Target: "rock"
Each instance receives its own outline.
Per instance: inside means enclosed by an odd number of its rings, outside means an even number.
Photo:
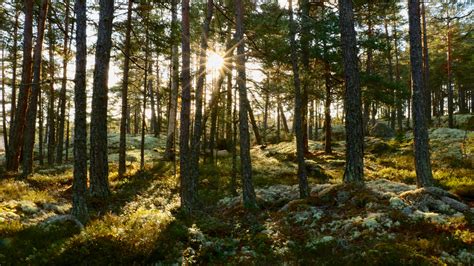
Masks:
[[[333,125],[331,129],[331,132],[332,140],[337,141],[345,140],[346,136],[345,126],[343,125]]]
[[[395,136],[395,131],[386,124],[381,122],[377,122],[370,130],[370,132],[369,132],[371,136],[382,138],[391,138]]]
[[[82,223],[76,218],[72,215],[56,215],[58,216],[53,216],[40,223],[40,226],[47,228],[54,225],[64,225],[64,224],[69,222],[73,224],[76,228],[80,230],[84,229],[84,227]]]
[[[305,160],[305,163],[307,174],[310,177],[314,177],[323,181],[325,181],[329,180],[330,176],[329,175],[325,173],[324,169],[318,165],[315,161],[311,160]]]
[[[461,212],[465,212],[470,210],[469,206],[461,202],[449,197],[444,196],[440,198],[442,199],[441,200],[447,204],[452,208],[456,210]]]
[[[225,150],[218,150],[217,153],[217,157],[226,157],[230,156],[230,155],[229,151]]]
[[[13,212],[9,211],[4,211],[0,212],[0,217],[4,219],[6,221],[15,220],[19,220],[20,218],[21,217],[17,214]]]
[[[21,211],[27,214],[34,214],[38,212],[40,210],[34,202],[28,201],[21,201],[18,206]]]

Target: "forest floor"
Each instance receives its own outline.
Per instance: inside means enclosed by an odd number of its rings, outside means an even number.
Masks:
[[[179,212],[178,182],[173,164],[160,160],[164,145],[163,138],[147,137],[146,171],[138,172],[139,138],[131,136],[128,141],[129,175],[121,179],[117,177],[118,139],[116,135],[109,136],[111,196],[107,201],[90,201],[91,221],[84,227],[67,216],[71,206],[72,164],[41,169],[26,180],[12,176],[0,179],[0,264],[68,264],[183,264],[306,264],[369,264],[388,265],[411,264],[417,265],[474,264],[474,133],[457,129],[430,129],[434,176],[440,189],[416,189],[412,148],[413,140],[410,134],[390,139],[366,138],[365,171],[366,187],[354,187],[341,184],[344,165],[344,141],[334,141],[334,153],[328,156],[322,152],[322,141],[310,141],[310,153],[307,162],[312,195],[306,200],[298,200],[294,142],[283,142],[263,148],[256,146],[252,149],[253,177],[260,209],[252,211],[243,210],[240,197],[230,195],[231,156],[224,152],[213,162],[202,163],[199,186],[200,209],[188,217]]]

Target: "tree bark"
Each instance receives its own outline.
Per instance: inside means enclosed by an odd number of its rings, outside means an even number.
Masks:
[[[293,72],[293,77],[295,96],[294,126],[295,129],[296,139],[297,160],[298,168],[297,172],[299,183],[300,198],[305,198],[309,196],[309,190],[306,172],[304,153],[305,154],[304,126],[303,101],[304,96],[301,90],[301,83],[299,74],[298,59],[295,37],[296,33],[296,24],[295,26],[292,4],[292,0],[289,1],[290,23],[290,44],[292,68]]]
[[[339,0],[340,27],[341,33],[341,40],[343,56],[345,83],[345,107],[346,119],[345,123],[346,133],[346,163],[344,175],[344,183],[359,183],[363,182],[363,146],[364,134],[361,107],[361,96],[357,50],[356,33],[354,27],[354,20],[352,0]]]
[[[54,44],[55,40],[54,37],[54,33],[51,26],[51,23],[48,24],[49,46],[49,76],[50,80],[49,85],[49,102],[48,109],[47,126],[48,136],[47,147],[48,151],[47,156],[47,161],[48,165],[54,164],[55,160],[55,149],[56,137],[55,132],[56,134],[55,117],[56,115],[54,110],[55,96],[54,84],[55,80],[54,75],[55,71],[54,54]]]
[[[108,79],[108,73],[110,58],[112,25],[114,9],[114,0],[100,0],[100,8],[98,34],[95,62],[93,88],[90,137],[90,191],[92,196],[97,197],[108,197],[110,193],[108,177],[107,125]]]
[[[252,169],[250,151],[250,136],[248,122],[248,108],[249,106],[247,97],[246,76],[246,72],[245,65],[246,61],[245,54],[245,45],[244,34],[245,30],[244,25],[244,9],[242,0],[234,0],[236,15],[236,30],[235,37],[238,42],[236,62],[238,71],[237,83],[239,91],[239,117],[240,123],[239,127],[240,135],[240,148],[241,172],[244,208],[256,208],[257,206],[255,193],[252,180]]]
[[[397,22],[394,18],[393,23],[394,45],[395,61],[396,81],[397,85],[395,106],[396,108],[397,123],[397,127],[399,132],[402,132],[403,128],[403,121],[402,123],[403,115],[402,104],[400,88],[397,86],[400,86],[400,79],[401,81],[400,72],[399,56],[398,41],[398,36],[397,29],[396,24],[397,26]]]
[[[17,9],[15,15],[15,21],[13,33],[12,64],[12,80],[11,85],[12,91],[11,98],[10,125],[10,130],[11,128],[15,118],[16,105],[17,85],[17,77],[18,45],[18,33],[19,23],[20,9]],[[4,154],[8,154],[7,152]],[[26,19],[25,22],[26,24]]]
[[[183,0],[182,3],[182,78],[181,110],[180,121],[180,140],[179,144],[180,148],[180,174],[181,188],[180,192],[181,200],[181,208],[187,213],[192,211],[196,202],[196,190],[195,183],[192,179],[190,157],[191,154],[189,145],[190,137],[190,117],[191,95],[190,54],[190,18],[189,13],[190,11],[189,0]]]
[[[128,0],[127,16],[126,27],[126,34],[124,46],[124,66],[122,83],[122,87],[121,104],[122,102],[121,110],[120,133],[119,156],[119,164],[118,173],[119,177],[123,177],[126,172],[126,132],[128,120],[128,95],[129,75],[130,53],[131,30],[132,10],[133,0]]]
[[[38,99],[41,89],[41,78],[42,56],[42,52],[46,18],[49,2],[49,0],[42,0],[41,5],[37,28],[37,35],[33,58],[33,83],[30,96],[29,94],[27,109],[26,113],[25,136],[23,147],[23,164],[22,175],[25,177],[29,175],[33,172],[33,155],[36,127],[36,122],[38,106]]]
[[[422,11],[422,16],[423,38],[423,63],[424,93],[425,111],[426,121],[429,125],[431,122],[431,89],[429,85],[430,70],[429,61],[428,43],[427,34],[426,19],[425,4],[424,0],[421,4]]]
[[[171,64],[172,72],[170,97],[169,110],[167,132],[167,139],[165,152],[164,157],[167,160],[174,160],[175,156],[175,138],[176,124],[177,102],[178,95],[179,75],[179,71],[178,46],[176,40],[178,35],[176,27],[177,27],[177,0],[171,0],[171,10],[172,14],[171,31],[173,42],[171,54]]]
[[[2,75],[1,83],[2,101],[2,120],[3,138],[5,150],[5,154],[8,154],[8,141],[7,134],[8,134],[7,130],[6,121],[7,117],[6,119],[5,100],[5,70],[4,62],[5,60],[5,56],[4,52],[5,48],[3,44],[2,47],[1,67]]]
[[[301,105],[302,124],[303,138],[304,150],[304,154],[309,153],[308,142],[308,97],[309,75],[310,71],[309,58],[310,60],[309,45],[310,40],[309,31],[310,15],[309,0],[300,0],[301,12],[301,36],[300,40],[302,53],[302,59],[301,57],[303,68],[302,89],[301,93],[302,99]]]
[[[146,14],[144,19],[145,27],[145,63],[144,76],[143,99],[143,105],[142,118],[141,133],[140,156],[140,170],[143,171],[145,166],[144,150],[145,148],[145,138],[146,118],[145,113],[146,115],[147,99],[147,91],[152,90],[152,85],[151,80],[148,80],[149,73],[151,73],[152,65],[149,61],[149,39],[148,18],[148,14]]]
[[[24,10],[25,14],[23,31],[23,50],[22,71],[22,75],[19,93],[18,96],[18,103],[15,109],[15,118],[12,122],[11,129],[9,133],[9,153],[7,157],[7,171],[17,172],[19,167],[20,153],[24,138],[24,131],[26,120],[26,113],[28,104],[28,100],[31,89],[32,69],[32,36],[33,12],[34,0],[24,0]]]
[[[448,86],[448,127],[450,128],[454,128],[454,120],[453,116],[454,110],[454,105],[453,100],[454,96],[452,82],[452,43],[451,25],[449,17],[449,9],[446,11],[448,12],[447,17],[448,15],[447,32],[447,64]]]
[[[69,61],[69,57],[68,55],[69,51],[68,47],[69,37],[69,28],[70,12],[69,8],[70,4],[70,0],[65,0],[65,6],[66,10],[65,19],[63,51],[63,67],[61,87],[59,98],[60,113],[59,117],[58,134],[58,142],[56,148],[56,162],[61,165],[63,161],[64,139],[64,132],[66,116],[66,97],[67,75],[67,66]]]
[[[262,145],[262,140],[258,126],[251,106],[249,101],[247,97],[246,103],[247,101],[247,107],[248,113],[252,127],[253,132],[255,136],[256,142],[258,145]]]
[[[74,8],[76,16],[76,66],[75,75],[74,98],[75,105],[74,128],[74,168],[72,204],[72,213],[77,219],[83,223],[87,222],[89,218],[86,200],[87,186],[87,127],[86,120],[87,116],[86,107],[87,103],[86,90],[86,78],[87,52],[86,31],[87,25],[86,0],[76,0]]]
[[[434,184],[432,175],[429,148],[429,143],[424,102],[423,69],[422,49],[421,45],[422,41],[421,37],[420,14],[420,4],[419,0],[409,0],[408,3],[410,48],[410,57],[412,81],[413,87],[412,99],[413,106],[412,110],[413,114],[414,136],[414,145],[415,165],[418,187],[432,186]]]

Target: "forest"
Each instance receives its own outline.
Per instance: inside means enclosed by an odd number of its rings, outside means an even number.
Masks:
[[[0,142],[0,265],[251,265],[474,265],[474,2],[469,0],[365,0],[0,0],[0,69],[1,73]]]

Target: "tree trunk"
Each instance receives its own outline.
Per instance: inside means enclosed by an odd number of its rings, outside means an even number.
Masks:
[[[364,135],[361,108],[361,96],[357,53],[356,38],[356,33],[354,27],[354,17],[353,13],[352,0],[339,0],[340,25],[343,56],[345,83],[345,107],[346,119],[345,123],[346,131],[346,163],[344,175],[344,183],[359,183],[363,182],[363,145]]]
[[[264,102],[265,100],[264,108],[263,127],[263,144],[266,144],[266,139],[268,128],[268,114],[270,93],[269,92],[269,85],[267,87],[264,91]],[[268,84],[270,83],[269,82],[268,80]],[[267,78],[269,78],[268,76]]]
[[[49,85],[49,100],[47,124],[48,137],[47,146],[48,151],[47,155],[47,159],[48,165],[54,164],[55,160],[55,145],[56,139],[55,132],[56,134],[55,117],[55,112],[54,108],[55,98],[54,81],[55,83],[54,75],[55,71],[54,58],[54,33],[51,26],[51,23],[48,24],[49,54],[49,76],[50,80]]]
[[[201,145],[201,140],[204,122],[202,113],[203,107],[203,97],[204,81],[206,74],[206,61],[207,57],[206,54],[208,46],[208,39],[213,13],[213,0],[208,0],[207,2],[206,17],[202,26],[201,41],[200,39],[201,44],[199,58],[198,80],[197,81],[195,96],[195,114],[192,138],[191,139],[190,168],[190,180],[194,189],[197,189],[197,186],[199,174],[199,157]]]
[[[413,89],[413,106],[414,144],[415,165],[417,178],[417,183],[418,187],[432,186],[434,184],[432,175],[429,148],[429,143],[425,112],[426,110],[424,106],[424,91],[422,66],[423,68],[421,31],[420,20],[420,4],[419,0],[409,0],[408,2],[410,49],[410,56],[411,70]]]
[[[396,24],[397,26],[397,22],[394,18],[393,23],[393,28],[394,40],[395,64],[396,78],[397,88],[395,93],[396,95],[395,106],[396,110],[397,122],[397,127],[399,132],[402,132],[403,128],[403,123],[402,121],[403,117],[402,102],[400,88],[397,87],[400,86],[400,68],[399,59],[398,38],[397,29]]]
[[[38,20],[36,44],[34,49],[33,64],[33,85],[28,100],[28,104],[26,114],[26,120],[24,138],[25,136],[23,147],[23,169],[22,175],[25,177],[33,172],[33,154],[35,138],[36,124],[38,105],[38,99],[41,88],[41,75],[42,53],[43,42],[45,27],[46,16],[48,8],[49,0],[42,0],[39,18]]]
[[[148,14],[146,14],[144,19],[145,27],[145,63],[144,76],[143,99],[142,122],[141,129],[141,133],[140,156],[140,170],[143,171],[145,166],[144,150],[145,148],[145,138],[146,118],[145,113],[146,115],[147,99],[147,91],[152,90],[152,85],[151,80],[148,80],[149,73],[151,73],[152,65],[149,61],[149,43]]]
[[[178,49],[178,45],[174,42],[177,38],[178,33],[176,28],[177,26],[177,0],[171,0],[172,21],[171,24],[172,28],[171,33],[173,37],[173,43],[171,53],[171,64],[172,72],[170,97],[169,110],[167,132],[167,139],[165,152],[164,159],[169,160],[174,160],[175,156],[175,142],[176,120],[177,106],[179,75],[179,69]]]
[[[161,126],[162,122],[161,117],[161,92],[161,88],[160,83],[161,85],[160,76],[160,65],[157,61],[157,68],[156,67],[157,74],[157,78],[156,99],[156,110],[157,114],[156,129],[154,133],[155,135],[155,137],[160,137],[159,136],[161,132]],[[157,60],[159,59],[159,54],[157,54]]]
[[[152,79],[150,79],[149,84],[149,92],[151,113],[151,130],[155,136],[156,134],[157,136],[157,121],[156,110],[155,93],[153,85]],[[149,63],[150,67],[149,71],[149,75],[150,75],[154,74],[152,72],[153,61],[150,61]]]
[[[290,132],[286,117],[284,113],[283,108],[281,102],[278,102],[280,115],[283,126],[284,129],[287,134],[291,133]]]
[[[300,198],[305,198],[309,196],[309,190],[306,172],[305,162],[304,153],[305,155],[304,124],[304,116],[303,99],[304,95],[301,91],[301,84],[299,75],[298,58],[295,38],[296,32],[296,27],[293,16],[292,0],[289,1],[290,17],[290,42],[291,58],[293,74],[295,95],[294,125],[296,136],[296,148],[297,152],[298,174]]]
[[[3,138],[5,150],[5,154],[8,154],[8,145],[7,132],[6,119],[5,100],[5,65],[4,67],[5,56],[4,52],[5,48],[3,44],[2,46],[1,69],[2,73],[1,85],[2,97],[2,120]]]
[[[76,16],[76,64],[74,94],[75,109],[74,124],[74,168],[72,204],[72,213],[80,222],[85,223],[89,218],[86,201],[87,185],[87,138],[86,119],[87,115],[86,108],[87,103],[86,90],[86,74],[87,56],[86,31],[87,25],[86,0],[76,0],[74,8]]]
[[[127,120],[129,110],[128,103],[128,96],[129,74],[130,52],[131,31],[132,9],[133,0],[128,0],[127,16],[126,27],[126,34],[124,46],[124,65],[122,85],[122,91],[121,100],[122,104],[121,109],[120,134],[119,155],[119,164],[118,173],[119,177],[123,177],[126,172],[126,135],[127,123],[130,123]]]
[[[421,4],[422,11],[423,43],[423,64],[424,92],[425,111],[426,121],[429,125],[431,122],[431,89],[429,85],[430,69],[429,62],[428,43],[427,34],[426,19],[425,4],[424,0]]]
[[[10,131],[15,118],[16,105],[17,79],[17,78],[18,44],[18,33],[19,23],[20,9],[17,9],[15,15],[15,21],[13,33],[12,62],[12,77],[11,86],[12,90],[11,99],[10,124]],[[4,154],[8,154],[7,152]],[[26,24],[26,19],[25,22]]]
[[[187,213],[191,212],[195,205],[196,201],[196,190],[195,183],[192,179],[190,157],[190,149],[189,145],[190,135],[190,117],[191,95],[190,55],[190,18],[189,13],[190,11],[189,0],[183,0],[182,4],[182,81],[181,107],[180,124],[180,174],[181,188],[180,192],[181,200],[181,208]]]
[[[331,117],[330,109],[332,98],[331,94],[330,73],[330,67],[329,62],[327,62],[328,58],[326,58],[324,64],[325,70],[324,74],[325,78],[325,88],[326,90],[324,106],[324,112],[325,118],[324,118],[325,140],[324,147],[326,155],[327,154],[331,154],[332,153],[332,149],[331,130],[332,132]]]
[[[310,55],[309,51],[310,33],[310,27],[309,23],[310,13],[309,0],[300,0],[299,2],[301,6],[301,19],[302,23],[301,28],[301,36],[300,40],[302,53],[303,76],[302,83],[302,89],[301,93],[302,99],[301,105],[302,124],[303,138],[304,150],[304,154],[309,153],[308,142],[308,115],[307,117],[308,109],[308,93],[309,79],[310,67],[309,63]]]
[[[388,19],[384,19],[384,26],[386,38],[387,52],[388,73],[390,82],[393,83],[394,81],[393,72],[392,57],[391,46],[390,37],[388,29]],[[393,106],[390,107],[389,118],[390,116],[390,128],[395,129],[396,112],[395,111],[396,94],[396,90],[392,90],[393,102]]]
[[[9,153],[7,157],[7,171],[12,171],[17,172],[19,167],[20,155],[21,150],[24,138],[24,131],[26,120],[26,113],[28,104],[28,100],[31,89],[32,69],[32,36],[33,14],[34,0],[25,0],[24,5],[25,19],[24,17],[23,48],[22,75],[18,99],[18,103],[15,109],[15,118],[12,122],[12,125],[9,134],[10,145],[9,146]]]
[[[252,109],[249,101],[247,97],[247,107],[248,113],[254,134],[255,136],[256,142],[258,145],[262,145],[262,140],[257,123]]]
[[[236,13],[236,30],[235,37],[238,42],[236,62],[238,71],[237,83],[239,91],[239,117],[240,123],[239,127],[240,135],[240,148],[241,172],[244,208],[257,208],[255,193],[252,180],[252,169],[250,151],[250,136],[248,124],[248,108],[249,106],[247,97],[246,76],[246,70],[245,66],[246,60],[245,56],[244,25],[244,9],[242,0],[236,0],[234,1]]]
[[[100,8],[98,34],[95,62],[92,103],[90,138],[90,187],[91,195],[95,197],[108,197],[110,193],[108,175],[107,127],[108,77],[108,73],[110,58],[112,25],[114,6],[114,0],[100,0]]]
[[[225,60],[226,60],[225,64],[228,69],[226,73],[227,78],[226,91],[226,107],[227,105],[226,114],[226,137],[227,149],[230,151],[235,148],[235,143],[233,139],[233,119],[232,107],[233,103],[232,96],[232,70],[231,72],[233,61],[232,56],[234,51],[232,43],[231,32],[231,26],[229,26],[227,36],[226,55]]]
[[[65,162],[68,162],[69,160],[69,155],[70,137],[70,112],[71,106],[70,99],[68,99],[67,109],[66,122],[66,132],[65,151]]]
[[[43,146],[44,139],[43,135],[44,129],[44,124],[43,101],[43,97],[40,90],[40,92],[38,96],[38,134],[39,144],[38,142],[39,148],[39,156],[38,160],[40,165],[44,165],[44,157]]]
[[[69,8],[70,4],[70,0],[65,0],[65,6],[66,10],[65,19],[63,51],[63,67],[61,88],[59,98],[60,113],[59,117],[58,134],[58,138],[56,160],[57,164],[62,164],[63,160],[64,138],[64,132],[66,116],[66,97],[67,75],[67,67],[69,59],[68,55],[69,51],[68,47],[69,37],[69,22],[70,18],[69,16],[70,12]]]
[[[447,27],[447,65],[448,87],[448,127],[453,129],[454,125],[454,117],[453,119],[454,107],[453,98],[454,98],[453,94],[452,77],[452,46],[451,41],[452,43],[451,24],[449,18],[449,8],[447,11],[448,20]]]

